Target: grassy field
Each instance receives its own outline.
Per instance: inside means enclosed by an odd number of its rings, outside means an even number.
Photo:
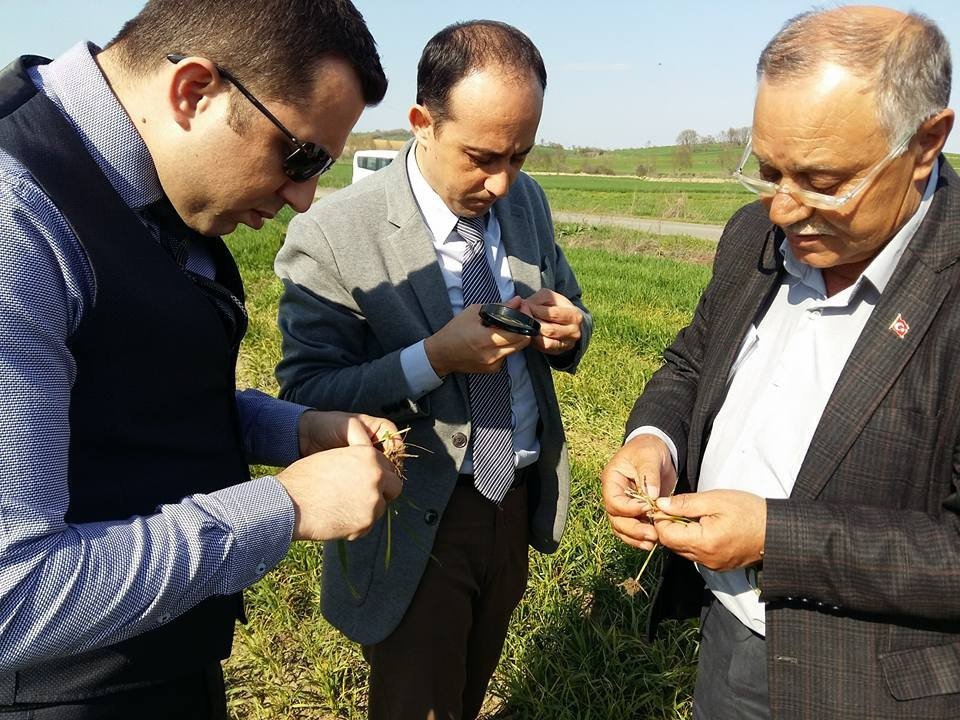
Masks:
[[[633,231],[560,225],[557,235],[576,271],[597,322],[593,342],[576,377],[555,375],[573,463],[572,508],[560,550],[552,556],[532,555],[530,587],[515,616],[500,666],[492,684],[487,711],[497,719],[604,720],[611,718],[688,718],[697,639],[692,625],[675,625],[651,645],[642,632],[648,605],[642,596],[628,597],[618,585],[638,571],[644,556],[615,541],[602,514],[598,480],[600,469],[619,444],[625,418],[634,399],[659,363],[659,353],[688,318],[708,277],[713,243],[678,237],[658,238]],[[247,592],[249,624],[239,629],[233,655],[226,665],[231,709],[236,719],[296,718],[362,718],[365,701],[365,671],[360,651],[324,622],[319,612],[321,560],[318,546],[297,543],[281,566]],[[275,318],[280,285],[273,275],[271,263],[290,215],[288,210],[258,234],[242,228],[229,238],[247,284],[251,326],[242,350],[239,370],[241,384],[276,392],[272,371],[280,355]]]
[[[532,172],[551,172],[658,177],[697,177],[728,178],[741,159],[743,148],[727,144],[711,143],[694,146],[688,151],[677,146],[666,146],[616,149],[582,148],[566,148],[555,145],[536,145],[526,161],[525,169]],[[369,147],[371,142],[366,133],[350,141],[351,146]],[[960,167],[960,155],[947,153],[947,158],[955,168]],[[390,137],[400,137],[399,132]]]
[[[606,150],[591,148],[561,148],[554,146],[537,145],[528,158],[527,169],[533,171],[555,171],[594,174],[636,175],[652,177],[669,176],[726,177],[733,171],[742,157],[743,147],[718,143],[711,143],[691,147],[667,146]]]
[[[662,219],[711,224],[724,224],[736,210],[757,197],[735,182],[666,182],[644,180],[628,177],[566,176],[536,174],[535,179],[544,188],[553,211],[570,211]]]
[[[752,201],[755,197],[736,182],[704,182],[686,181],[672,182],[644,180],[634,177],[614,177],[583,175],[561,175],[536,173],[535,178],[544,189],[553,210],[618,215],[722,225],[742,205]],[[340,160],[319,182],[321,188],[340,188],[350,184],[351,164]]]

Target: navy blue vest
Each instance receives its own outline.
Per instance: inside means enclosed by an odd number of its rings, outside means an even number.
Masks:
[[[25,69],[47,60],[25,56],[0,72],[0,146],[24,165],[65,216],[85,250],[96,277],[95,299],[69,343],[78,367],[71,395],[68,523],[125,519],[154,513],[158,505],[243,482],[249,478],[235,406],[235,349],[214,306],[163,250],[111,186],[55,105],[34,87]],[[146,685],[195,670],[230,654],[235,619],[243,614],[241,596],[210,598],[172,622],[113,646],[45,662],[0,678],[0,704],[62,702]],[[238,270],[220,238],[205,240],[217,266],[217,280],[243,298]]]

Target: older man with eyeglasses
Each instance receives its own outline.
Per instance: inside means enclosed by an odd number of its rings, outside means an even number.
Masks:
[[[604,502],[613,530],[624,542],[646,550],[659,543],[670,550],[652,610],[651,631],[661,618],[700,615],[701,645],[694,704],[695,718],[955,718],[960,716],[960,369],[956,354],[960,337],[960,179],[941,154],[954,120],[949,101],[951,74],[949,47],[939,29],[925,17],[881,8],[851,7],[806,13],[788,22],[760,55],[752,141],[735,176],[761,199],[737,212],[720,240],[713,275],[691,322],[665,352],[665,366],[648,382],[627,423],[627,440],[602,473]],[[630,490],[644,485],[657,507],[633,499]]]
[[[220,236],[244,224],[256,229],[286,205],[303,212],[313,200],[317,175],[328,169],[364,107],[382,99],[387,84],[373,41],[359,12],[347,0],[152,0],[104,50],[82,42],[54,61],[23,56],[0,74],[0,350],[0,717],[45,720],[76,718],[227,718],[221,660],[230,653],[234,622],[244,616],[240,590],[258,580],[284,556],[292,539],[356,538],[368,531],[401,487],[396,473],[377,446],[381,431],[397,429],[389,420],[359,414],[321,413],[253,391],[235,392],[235,360],[247,324],[240,273]],[[248,462],[289,466],[273,476],[250,479]]]

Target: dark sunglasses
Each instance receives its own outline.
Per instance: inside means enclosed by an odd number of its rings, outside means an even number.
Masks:
[[[328,151],[312,142],[301,142],[248,90],[229,72],[218,65],[214,65],[221,76],[228,81],[239,91],[266,117],[279,129],[294,147],[294,151],[283,160],[283,169],[286,175],[295,182],[303,182],[315,176],[325,173],[331,168],[335,161]],[[172,53],[166,56],[171,63],[177,64],[188,56]]]

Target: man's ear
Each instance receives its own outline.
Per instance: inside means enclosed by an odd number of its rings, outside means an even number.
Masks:
[[[434,124],[433,119],[428,109],[422,105],[416,104],[411,107],[408,114],[409,123],[414,136],[421,145],[428,146],[434,135]]]
[[[914,172],[914,181],[925,181],[929,176],[934,162],[940,154],[952,129],[954,121],[954,111],[948,108],[941,111],[922,123],[916,134],[915,140],[918,154]]]
[[[227,85],[213,63],[206,58],[198,57],[186,57],[171,67],[167,79],[167,103],[175,122],[186,130],[197,116],[209,108],[212,99],[221,93],[228,91]]]

